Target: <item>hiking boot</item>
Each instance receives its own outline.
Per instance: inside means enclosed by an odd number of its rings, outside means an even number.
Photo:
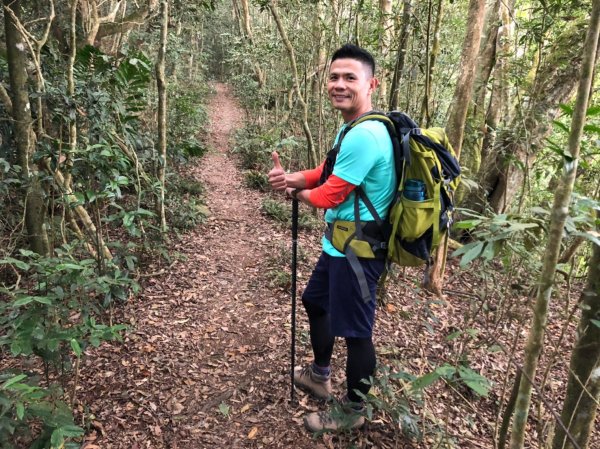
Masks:
[[[330,376],[326,376],[315,373],[312,368],[312,365],[308,365],[304,367],[296,367],[294,370],[294,384],[319,399],[328,400],[331,396],[332,390]]]
[[[333,432],[357,429],[363,426],[365,422],[364,414],[364,407],[359,409],[350,407],[344,404],[338,404],[329,411],[322,411],[309,413],[304,418],[304,424],[307,429],[313,433],[325,431],[331,431]]]

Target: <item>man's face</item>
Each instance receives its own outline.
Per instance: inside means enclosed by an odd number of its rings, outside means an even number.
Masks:
[[[340,110],[346,122],[351,120],[372,109],[371,102],[371,95],[378,83],[372,75],[368,66],[357,60],[348,58],[334,60],[330,67],[327,89],[330,100],[334,108]]]

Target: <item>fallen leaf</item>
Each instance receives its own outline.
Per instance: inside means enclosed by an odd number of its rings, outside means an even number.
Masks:
[[[258,428],[257,427],[253,427],[249,433],[247,437],[249,439],[254,439],[256,436],[258,432]]]
[[[175,415],[179,414],[184,410],[184,406],[180,403],[176,402],[173,402],[172,411],[173,414]]]

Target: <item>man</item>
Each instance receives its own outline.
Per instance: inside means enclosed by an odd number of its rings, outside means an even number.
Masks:
[[[286,174],[281,166],[277,153],[273,153],[274,168],[267,174],[272,188],[312,206],[326,209],[325,220],[330,225],[337,220],[354,220],[354,206],[355,188],[360,187],[381,218],[385,218],[396,188],[392,143],[384,124],[374,120],[367,120],[349,129],[347,124],[372,110],[372,95],[379,82],[374,76],[375,64],[372,55],[360,47],[348,44],[335,51],[330,66],[327,87],[329,98],[334,108],[340,111],[345,122],[337,135],[334,147],[327,160],[316,169]],[[323,250],[301,299],[308,315],[314,360],[310,365],[294,370],[294,383],[319,399],[328,399],[332,394],[330,361],[336,336],[345,338],[347,349],[347,363],[346,368],[347,392],[342,401],[342,409],[347,416],[325,412],[309,413],[303,421],[310,431],[337,430],[342,427],[358,428],[364,423],[362,398],[356,393],[368,394],[370,386],[362,381],[373,375],[377,363],[372,337],[376,303],[375,296],[377,283],[384,269],[384,259],[359,259],[368,287],[366,302],[354,270],[343,253],[335,249],[330,239],[323,237]],[[360,220],[373,221],[373,217],[361,199],[360,204]],[[335,160],[331,157],[338,144],[340,149]]]

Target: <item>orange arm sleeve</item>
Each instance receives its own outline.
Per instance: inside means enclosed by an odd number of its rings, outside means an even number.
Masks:
[[[305,188],[310,189],[317,187],[321,176],[325,161],[321,165],[316,168],[309,170],[299,171],[304,176],[306,181]]]
[[[356,186],[332,174],[327,180],[325,184],[311,190],[309,196],[309,201],[314,207],[328,209],[336,206],[340,204],[345,200],[349,193],[353,191],[356,187]]]

